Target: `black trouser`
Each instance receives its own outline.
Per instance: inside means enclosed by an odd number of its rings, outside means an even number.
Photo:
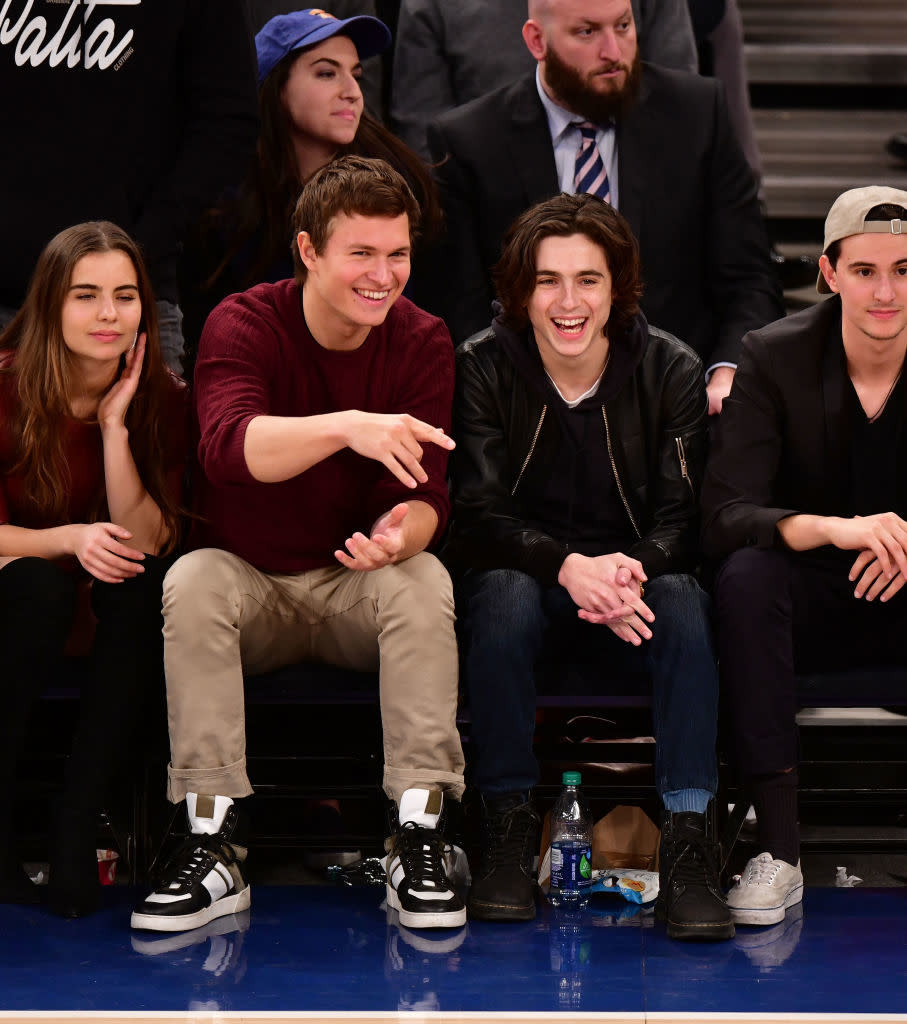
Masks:
[[[907,651],[903,639],[907,623],[907,586],[888,603],[856,599],[848,573],[858,553],[825,549],[804,553],[746,548],[733,553],[720,567],[714,586],[720,679],[731,726],[734,758],[743,780],[788,770],[798,764],[798,746],[795,716],[798,709],[795,674],[866,666],[907,664]]]
[[[72,751],[67,766],[62,806],[71,813],[81,813],[89,822],[104,805],[120,770],[132,760],[137,726],[157,714],[163,723],[164,698],[161,599],[163,577],[173,558],[145,557],[143,573],[118,585],[92,581],[91,606],[98,621],[90,657],[89,685],[83,691]],[[5,715],[0,716],[0,859],[9,857],[13,824],[10,817],[18,762],[32,708],[59,668],[75,610],[76,586],[73,577],[51,561],[39,558],[20,558],[0,569],[0,644]]]

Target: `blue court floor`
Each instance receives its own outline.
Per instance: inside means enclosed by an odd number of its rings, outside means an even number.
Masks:
[[[0,906],[0,1021],[187,1019],[197,1022],[315,1020],[520,1020],[595,1021],[907,1020],[907,889],[808,889],[803,908],[772,929],[739,929],[735,940],[712,945],[671,942],[649,912],[637,912],[618,897],[600,897],[578,920],[544,905],[535,922],[510,925],[470,922],[460,930],[412,931],[401,926],[383,906],[383,887],[259,886],[253,888],[251,911],[193,932],[173,935],[129,931],[129,914],[139,892],[119,886],[105,891],[104,910],[90,918],[66,922],[31,908]]]

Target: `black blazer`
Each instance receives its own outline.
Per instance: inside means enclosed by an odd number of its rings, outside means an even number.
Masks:
[[[729,123],[723,92],[715,80],[644,64],[640,96],[635,106],[617,123],[619,208],[640,242],[645,290],[641,308],[650,322],[687,342],[709,364],[724,361],[736,363],[743,334],[783,316],[780,291],[774,277],[757,198],[757,186]],[[522,211],[559,191],[548,122],[532,74],[446,114],[428,129],[447,219],[447,236],[432,283],[438,289],[423,300],[446,318],[455,342],[489,325],[493,292],[490,274],[507,228]]]
[[[850,432],[853,391],[847,375],[841,336],[841,302],[837,295],[746,337],[731,393],[724,403],[702,490],[703,548],[710,557],[721,558],[744,546],[770,547],[778,545],[776,522],[791,514],[846,515],[850,497]],[[904,481],[907,466],[901,466],[897,478]],[[904,418],[907,423],[907,395],[905,391]]]

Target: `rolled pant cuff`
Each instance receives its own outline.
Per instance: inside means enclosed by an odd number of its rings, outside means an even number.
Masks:
[[[172,764],[168,765],[168,800],[175,804],[185,799],[187,792],[225,796],[232,798],[240,798],[252,795],[254,791],[246,774],[246,759],[244,757],[229,765],[221,767],[196,769],[175,769]]]
[[[403,794],[407,789],[422,787],[436,787],[453,799],[460,800],[465,788],[463,775],[457,773],[416,769],[385,768],[384,777],[384,790],[387,796],[398,804]]]

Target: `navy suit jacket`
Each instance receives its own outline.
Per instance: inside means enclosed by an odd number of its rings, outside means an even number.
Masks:
[[[732,130],[721,86],[712,79],[644,64],[639,100],[618,122],[619,211],[626,217],[640,244],[645,291],[641,306],[649,321],[691,345],[708,365],[718,362],[736,363],[743,334],[784,316],[780,292],[773,273],[757,195],[756,183]],[[547,116],[537,93],[534,74],[443,115],[428,131],[447,220],[447,231],[424,303],[447,319],[455,343],[489,324],[493,294],[491,272],[508,226],[527,208],[559,192]]]

